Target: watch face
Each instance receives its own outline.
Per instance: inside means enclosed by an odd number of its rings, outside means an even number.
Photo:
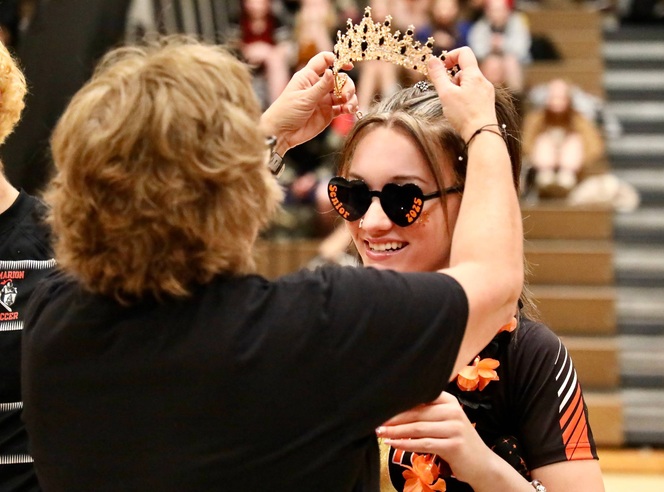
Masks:
[[[537,492],[547,492],[545,487],[537,480],[535,480],[531,482],[531,484]]]
[[[285,167],[285,164],[283,160],[276,152],[272,152],[269,162],[268,166],[273,175],[279,177],[282,173]]]

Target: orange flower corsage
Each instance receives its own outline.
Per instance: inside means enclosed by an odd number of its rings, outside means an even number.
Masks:
[[[444,480],[439,478],[440,472],[439,466],[435,462],[436,455],[427,454],[422,456],[413,452],[412,467],[405,465],[408,469],[403,472],[403,476],[406,481],[403,490],[405,492],[446,492],[446,484]]]
[[[501,327],[501,329],[497,333],[501,333],[505,331],[510,332],[514,331],[516,329],[517,325],[517,321],[516,317],[513,317],[511,321],[505,325]]]
[[[498,381],[499,378],[495,370],[500,364],[498,360],[490,358],[481,359],[478,355],[471,365],[464,367],[459,373],[457,377],[457,386],[463,391],[473,391],[476,389],[482,390],[492,381]]]

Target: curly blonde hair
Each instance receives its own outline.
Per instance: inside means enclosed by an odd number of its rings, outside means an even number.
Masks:
[[[260,110],[247,67],[222,47],[202,44],[190,38],[166,38],[150,45],[119,48],[105,55],[90,81],[74,97],[53,132],[52,149],[57,173],[44,196],[52,209],[49,220],[55,235],[55,250],[61,267],[80,281],[86,289],[129,303],[148,295],[158,298],[188,295],[193,284],[205,284],[218,274],[238,275],[254,271],[253,247],[258,233],[276,213],[283,193],[266,166],[265,136],[259,130]]]
[[[27,91],[25,78],[15,61],[5,46],[0,41],[0,143],[1,145],[12,132],[20,118],[24,105],[24,98]]]

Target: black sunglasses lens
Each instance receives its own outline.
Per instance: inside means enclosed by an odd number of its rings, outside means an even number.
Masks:
[[[383,188],[380,199],[381,205],[387,216],[398,226],[405,227],[412,224],[418,218],[421,213],[423,205],[423,192],[417,185],[410,183],[402,185],[398,185],[393,183],[388,183]]]
[[[349,181],[341,177],[333,177],[328,184],[328,196],[332,205],[337,213],[343,218],[349,221],[355,221],[362,217],[368,209],[371,203],[371,195],[367,186],[363,181],[357,180]]]

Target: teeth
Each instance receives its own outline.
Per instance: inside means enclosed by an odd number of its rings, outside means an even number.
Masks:
[[[369,249],[373,251],[378,251],[383,252],[381,251],[397,250],[401,249],[405,243],[399,242],[394,241],[392,242],[372,244],[369,244]]]

